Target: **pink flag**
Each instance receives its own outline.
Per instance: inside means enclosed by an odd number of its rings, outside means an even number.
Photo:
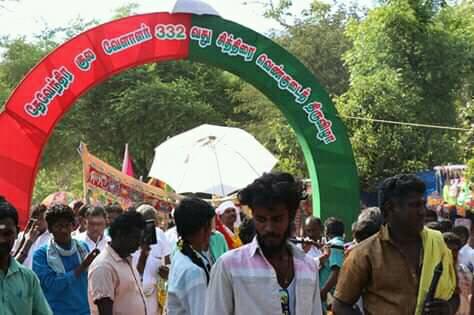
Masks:
[[[123,158],[122,172],[130,176],[134,177],[134,172],[133,168],[131,155],[129,153],[128,148],[128,144],[125,145],[124,160]]]

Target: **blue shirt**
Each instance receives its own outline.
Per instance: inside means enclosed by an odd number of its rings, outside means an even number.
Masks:
[[[87,272],[83,272],[78,279],[74,274],[74,271],[80,264],[78,255],[66,256],[61,257],[66,273],[62,274],[57,273],[47,264],[47,250],[48,244],[36,250],[33,256],[33,271],[38,275],[43,291],[50,306],[53,311],[54,315],[90,315],[90,311],[88,302],[87,287]],[[86,244],[82,243],[86,249]]]
[[[11,256],[9,268],[5,274],[1,269],[0,272],[0,315],[51,315],[52,313],[44,296],[38,279],[34,272],[21,265]]]
[[[323,288],[329,278],[332,271],[332,268],[336,267],[340,269],[342,267],[344,259],[344,241],[342,237],[335,237],[327,243],[330,248],[330,255],[328,259],[321,268],[319,272],[319,282],[320,288]]]

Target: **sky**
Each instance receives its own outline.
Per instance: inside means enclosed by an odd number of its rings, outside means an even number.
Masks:
[[[75,0],[27,0],[11,1],[7,0],[0,11],[0,36],[8,35],[12,37],[23,36],[29,37],[38,33],[47,26],[51,28],[65,26],[71,21],[80,17],[86,21],[95,19],[102,23],[111,20],[115,9],[132,2],[141,4],[136,13],[142,13],[157,12],[160,2],[165,0]],[[274,29],[279,29],[279,25],[274,21],[263,17],[264,7],[259,3],[265,0],[203,0],[210,4],[225,18],[251,28],[258,32],[265,34]],[[293,12],[297,13],[309,7],[311,0],[294,0]],[[369,7],[373,4],[374,0],[354,0],[358,4]],[[342,2],[346,0],[338,0]]]

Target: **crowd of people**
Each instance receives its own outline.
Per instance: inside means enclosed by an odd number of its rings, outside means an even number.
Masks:
[[[229,200],[215,208],[203,200],[193,197],[182,199],[172,213],[172,223],[165,232],[158,227],[158,211],[149,204],[140,204],[135,208],[123,209],[117,205],[94,206],[77,202],[70,205],[54,204],[49,206],[39,205],[32,209],[30,219],[24,231],[19,233],[16,207],[0,197],[0,314],[14,315],[158,315],[248,315],[252,314],[315,315],[329,314],[404,315],[473,315],[470,298],[474,268],[474,226],[447,216],[441,211],[426,208],[425,184],[413,175],[400,175],[386,179],[380,187],[379,196],[380,207],[363,209],[352,227],[353,240],[347,243],[346,227],[340,219],[332,217],[324,221],[313,216],[304,217],[302,235],[296,235],[294,221],[304,196],[302,185],[288,173],[269,173],[262,176],[239,192],[237,205]],[[240,209],[244,206],[251,210],[249,214]]]

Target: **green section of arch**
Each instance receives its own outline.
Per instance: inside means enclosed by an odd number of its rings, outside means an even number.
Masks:
[[[281,47],[269,39],[241,25],[213,16],[193,16],[189,59],[195,61],[213,65],[233,73],[254,86],[267,96],[283,113],[296,134],[304,154],[312,183],[313,191],[313,209],[315,215],[324,219],[330,216],[336,216],[344,220],[348,231],[359,210],[359,183],[352,150],[344,124],[340,120],[328,94],[301,62]],[[277,65],[283,65],[284,72],[301,84],[302,88],[311,88],[311,96],[305,101],[303,96],[298,99],[289,90],[282,90],[278,84],[281,80],[275,79],[256,64],[260,54],[266,54]],[[332,123],[331,130],[336,138],[334,142],[327,130],[327,120]],[[315,102],[320,103],[322,110],[318,110],[318,106],[307,106]],[[325,138],[327,144],[317,137],[319,131],[321,138]],[[256,52],[252,55],[252,47],[256,47]]]

